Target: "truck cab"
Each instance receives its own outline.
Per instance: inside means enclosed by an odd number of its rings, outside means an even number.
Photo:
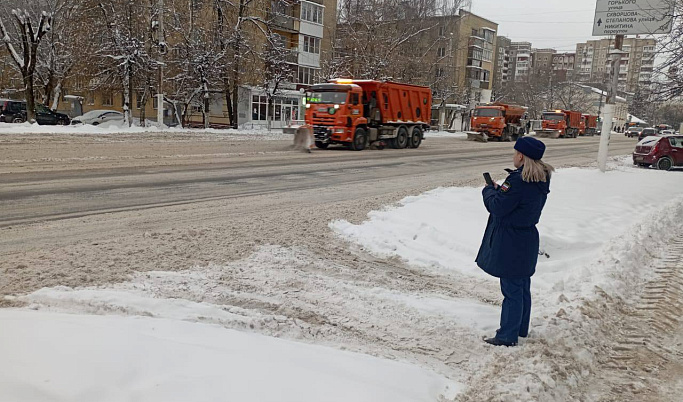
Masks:
[[[500,106],[477,106],[473,112],[470,126],[473,131],[485,133],[491,137],[500,137],[503,135],[503,131],[506,125],[505,122],[505,109]]]
[[[353,142],[355,129],[361,126],[367,125],[367,119],[363,114],[364,106],[361,102],[363,92],[360,86],[352,84],[340,84],[331,83],[315,85],[311,87],[305,98],[306,122],[312,126],[316,144],[320,148],[326,148],[330,143],[341,142]]]
[[[559,131],[560,136],[564,136],[567,128],[566,117],[564,113],[560,110],[556,110],[542,113],[542,130],[548,130]]]

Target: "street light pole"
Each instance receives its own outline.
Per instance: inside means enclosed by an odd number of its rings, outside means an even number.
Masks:
[[[606,172],[606,163],[608,155],[610,138],[612,126],[612,122],[615,112],[618,87],[618,81],[621,57],[621,51],[624,38],[624,35],[616,35],[614,50],[609,52],[612,57],[611,64],[611,80],[605,104],[604,117],[602,125],[602,131],[598,154],[598,164],[599,168],[602,172]]]
[[[159,22],[158,29],[158,47],[159,57],[158,66],[159,70],[157,98],[157,122],[160,127],[164,127],[164,99],[163,90],[164,68],[164,56],[166,52],[166,45],[164,39],[164,0],[159,0],[159,13],[158,18]]]

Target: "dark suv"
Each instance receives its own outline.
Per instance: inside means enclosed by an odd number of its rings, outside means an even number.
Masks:
[[[21,101],[12,100],[6,99],[0,99],[0,122],[13,123],[21,123],[25,121],[26,115],[26,106],[25,102]]]
[[[22,123],[26,121],[26,102],[13,100],[2,99],[0,102],[0,122],[13,123]],[[36,103],[35,107],[36,117],[36,122],[41,125],[70,125],[70,119],[67,115],[53,111],[40,103]]]

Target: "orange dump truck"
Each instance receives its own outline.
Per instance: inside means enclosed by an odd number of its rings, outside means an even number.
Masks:
[[[470,126],[472,131],[468,132],[468,139],[473,140],[485,141],[489,139],[495,139],[499,141],[509,141],[512,139],[524,134],[524,127],[522,123],[522,119],[526,112],[527,108],[521,106],[506,104],[497,102],[491,104],[476,106],[471,117]]]
[[[585,119],[585,135],[590,136],[594,136],[597,132],[597,122],[598,116],[594,115],[585,114],[581,116],[583,117],[581,118]]]
[[[545,111],[542,115],[542,130],[536,130],[537,136],[542,137],[556,138],[571,137],[576,137],[579,135],[581,123],[581,113],[577,111],[563,110],[554,110],[552,111]]]
[[[384,81],[339,79],[322,84],[317,84],[310,87],[306,95],[305,105],[306,109],[305,118],[306,124],[312,128],[315,139],[315,144],[318,148],[325,149],[331,144],[340,144],[359,151],[373,144],[382,145],[387,144],[394,148],[418,148],[423,140],[425,131],[429,129],[432,98],[431,89],[427,87]]]

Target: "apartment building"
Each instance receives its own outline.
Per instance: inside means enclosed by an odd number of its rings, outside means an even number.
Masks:
[[[632,37],[624,39],[622,49],[623,53],[619,68],[619,90],[634,93],[639,86],[649,86],[652,81],[656,43],[656,39]],[[599,83],[605,83],[608,78],[610,66],[609,57],[609,51],[614,49],[614,39],[599,39],[577,44],[575,66],[577,76],[581,81]]]
[[[508,81],[508,75],[510,64],[510,50],[511,40],[504,36],[497,36],[495,51],[494,71],[493,76],[494,81],[493,88],[500,88],[502,84]]]
[[[532,64],[532,46],[530,42],[511,42],[510,47],[510,58],[509,81],[528,81],[531,72]]]
[[[490,103],[493,86],[494,66],[494,50],[496,41],[498,24],[492,21],[461,9],[459,13],[459,22],[457,28],[458,45],[455,57],[455,82],[458,87],[464,89],[467,98],[471,106],[480,103]]]
[[[553,75],[553,79],[557,82],[567,81],[573,77],[576,57],[576,53],[570,52],[563,53],[557,53],[553,55],[552,64]]]
[[[303,107],[302,103],[303,93],[299,90],[319,81],[321,66],[332,54],[332,40],[336,27],[337,0],[302,0],[298,1],[280,0],[258,0],[250,4],[249,16],[257,16],[262,23],[268,21],[277,41],[287,49],[286,62],[290,67],[291,77],[278,85],[279,89],[274,99],[274,107],[268,109],[266,92],[262,85],[264,67],[256,57],[245,57],[250,61],[241,66],[242,84],[239,91],[237,116],[239,125],[265,126],[269,119],[274,127],[279,127],[302,116]],[[101,79],[95,66],[82,63],[76,65],[72,71],[73,77],[63,84],[57,109],[73,116],[92,110],[107,109],[122,111],[123,107],[123,95],[119,84],[113,82],[107,83]],[[217,23],[230,24],[235,15],[221,14],[212,2],[193,2],[188,1],[189,19],[192,24],[207,32]],[[131,96],[131,110],[134,118],[144,117],[156,121],[158,104],[155,89],[135,87]],[[225,87],[211,87],[208,96],[208,114],[212,125],[230,125]],[[23,91],[17,92],[15,87],[22,86],[19,78],[10,75],[11,68],[3,68],[0,74],[0,96],[23,98]],[[268,38],[254,24],[250,24],[248,33],[251,48],[259,51],[265,47]],[[191,124],[201,125],[204,98],[199,97],[188,106],[187,119]],[[176,44],[183,40],[167,27],[168,61],[181,59],[186,56],[177,51]],[[175,116],[181,113],[168,103],[164,103],[164,120],[167,124],[175,122]],[[175,74],[172,64],[168,64],[165,85],[167,94],[174,84],[170,78]],[[0,52],[0,67],[10,60]],[[156,88],[156,72],[153,72],[151,87]]]
[[[531,49],[532,71],[534,75],[541,77],[549,77],[553,70],[553,58],[556,53],[555,49],[548,48],[544,49]]]

